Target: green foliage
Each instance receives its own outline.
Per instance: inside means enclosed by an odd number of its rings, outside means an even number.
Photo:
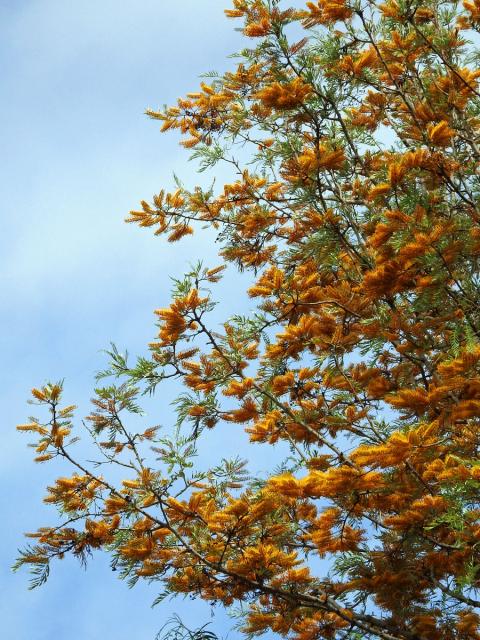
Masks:
[[[156,640],[219,640],[218,636],[215,633],[208,629],[209,623],[205,624],[198,628],[193,630],[187,627],[177,615],[175,615],[167,621],[156,636]]]

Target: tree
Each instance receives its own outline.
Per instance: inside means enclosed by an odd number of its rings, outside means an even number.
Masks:
[[[237,66],[222,76],[212,74],[174,107],[147,113],[162,123],[162,131],[179,130],[202,171],[224,161],[232,170],[232,182],[221,187],[164,190],[126,219],[175,241],[205,224],[217,231],[222,264],[212,269],[197,266],[175,283],[170,307],[157,310],[159,332],[147,356],[132,364],[113,346],[110,352],[112,384],[97,389],[87,428],[110,472],[121,467],[126,479],[119,483],[78,458],[71,437],[74,406],[63,406],[59,384],[33,389],[33,402],[50,411],[46,422],[36,418],[18,428],[36,436],[37,462],[62,459],[70,464],[73,475],[56,480],[45,500],[57,506],[64,520],[30,535],[36,542],[22,553],[17,565],[32,565],[35,585],[45,580],[51,560],[70,552],[83,560],[93,549],[107,549],[122,578],[159,581],[163,594],[182,593],[239,609],[244,633],[254,635],[270,630],[295,640],[373,638],[388,640],[479,639],[480,537],[479,509],[480,327],[480,216],[479,212],[480,104],[477,42],[480,20],[480,1],[400,0],[320,0],[291,8],[279,0],[234,0],[227,17],[241,20],[249,46],[240,53]],[[244,425],[252,443],[273,452],[282,441],[291,454],[267,478],[249,478],[244,461],[233,458],[202,474],[190,459],[207,430],[225,428],[225,422]],[[256,310],[247,316],[227,318],[221,329],[210,320],[215,303],[213,289],[227,264],[251,275],[250,295]],[[170,432],[151,427],[131,428],[128,414],[141,414],[141,397],[172,377],[184,390],[175,400],[179,424]]]

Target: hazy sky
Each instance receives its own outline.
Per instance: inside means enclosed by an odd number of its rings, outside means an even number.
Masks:
[[[3,159],[0,177],[2,232],[0,236],[2,315],[1,350],[3,365],[0,473],[2,477],[2,541],[0,555],[0,637],[17,640],[129,640],[152,639],[173,610],[193,627],[210,619],[209,605],[179,600],[150,609],[156,588],[140,585],[131,591],[110,571],[107,559],[97,555],[86,573],[72,559],[57,563],[48,584],[32,592],[27,591],[28,576],[25,570],[14,575],[9,571],[18,547],[24,544],[22,533],[54,522],[54,510],[42,504],[45,486],[61,473],[57,465],[34,465],[24,437],[13,428],[30,414],[26,403],[30,388],[51,379],[65,378],[66,399],[87,413],[94,372],[106,364],[100,351],[112,341],[138,354],[154,336],[153,310],[168,303],[169,275],[178,275],[200,254],[214,267],[219,263],[207,238],[198,236],[173,246],[123,222],[123,218],[143,198],[148,199],[163,186],[172,186],[172,171],[193,185],[198,179],[175,135],[160,136],[157,124],[143,116],[145,107],[158,107],[197,87],[200,73],[230,65],[225,56],[239,48],[240,39],[222,13],[227,1],[109,0],[0,0],[0,55],[2,59],[1,144]],[[225,303],[232,309],[237,297],[235,287],[222,290]],[[224,634],[230,623],[217,611],[214,629]],[[168,405],[169,397],[155,398],[156,419]],[[217,450],[232,440],[229,432],[215,435]]]

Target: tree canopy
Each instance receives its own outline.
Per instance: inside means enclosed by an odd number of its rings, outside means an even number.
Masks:
[[[249,41],[227,73],[206,75],[198,88],[171,107],[146,113],[160,122],[162,131],[177,130],[201,171],[223,162],[233,173],[229,184],[163,189],[126,219],[174,242],[206,226],[215,231],[221,262],[209,268],[199,264],[175,282],[170,305],[157,311],[158,337],[133,365],[114,347],[110,350],[109,383],[97,388],[86,426],[104,464],[99,469],[76,454],[73,405],[64,405],[61,384],[48,384],[31,392],[42,414],[17,428],[34,436],[37,462],[65,460],[73,472],[49,487],[45,501],[57,506],[61,520],[30,535],[34,539],[16,564],[32,566],[35,586],[46,579],[51,561],[70,552],[84,561],[93,550],[107,550],[122,578],[159,582],[160,596],[183,593],[235,609],[245,635],[259,635],[269,630],[292,639],[474,640],[480,638],[479,420],[480,416],[480,214],[479,210],[480,104],[478,40],[480,1],[414,0],[321,0],[291,7],[283,0],[235,0],[226,17],[235,19]],[[194,466],[195,447],[210,429],[232,429],[243,424],[252,445],[265,448],[265,460],[275,461],[269,476],[252,478],[234,450],[206,472]],[[250,312],[214,323],[215,286],[227,266],[249,276]],[[155,393],[166,380],[176,380],[178,423],[168,430],[141,422],[142,393]],[[282,445],[290,451],[280,465],[275,462]]]

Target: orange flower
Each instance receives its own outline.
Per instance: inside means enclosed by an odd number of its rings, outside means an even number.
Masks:
[[[275,108],[280,110],[287,109],[292,109],[303,103],[305,99],[309,96],[312,90],[311,86],[307,84],[300,78],[295,78],[293,81],[285,83],[276,82],[267,86],[255,95],[265,106]]]
[[[447,146],[450,142],[455,132],[450,128],[445,120],[443,120],[435,125],[429,125],[427,130],[429,139],[435,146]]]

